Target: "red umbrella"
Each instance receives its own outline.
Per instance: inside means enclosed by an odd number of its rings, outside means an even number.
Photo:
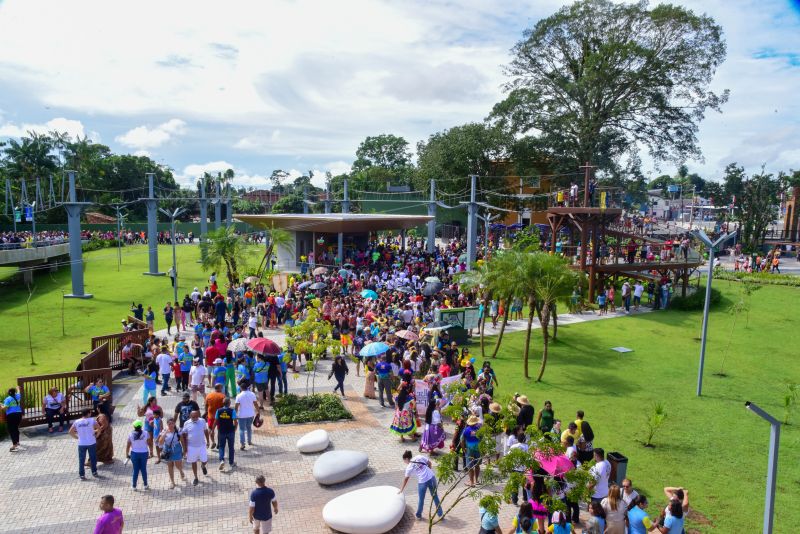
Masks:
[[[541,451],[537,451],[534,455],[534,457],[544,471],[553,476],[560,476],[574,468],[574,466],[570,460],[566,455],[561,455],[545,456]]]
[[[278,355],[281,351],[280,347],[273,341],[267,338],[254,338],[248,341],[247,346],[255,352],[270,355]]]

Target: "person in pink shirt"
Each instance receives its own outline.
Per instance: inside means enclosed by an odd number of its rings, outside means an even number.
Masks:
[[[124,521],[122,511],[114,506],[115,501],[113,495],[106,495],[101,498],[100,504],[100,508],[103,513],[97,519],[93,534],[122,534],[124,526]]]

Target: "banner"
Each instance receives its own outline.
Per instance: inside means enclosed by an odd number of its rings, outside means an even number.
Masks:
[[[435,313],[435,319],[449,323],[455,327],[462,328],[466,330],[478,327],[480,320],[480,311],[479,307],[468,307],[462,308],[437,309]]]
[[[429,389],[428,384],[423,380],[415,379],[414,382],[417,411],[418,415],[424,415],[427,409],[428,403],[428,395]],[[440,388],[444,396],[444,401],[440,408],[448,406],[453,395],[449,395],[446,391],[452,384],[461,380],[461,374],[444,378],[440,381]]]

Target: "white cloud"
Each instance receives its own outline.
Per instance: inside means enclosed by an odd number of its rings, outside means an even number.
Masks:
[[[172,119],[149,129],[147,126],[139,126],[130,130],[124,134],[117,136],[115,141],[125,146],[142,149],[152,148],[156,148],[161,146],[175,137],[180,136],[186,133],[186,123],[179,119]]]
[[[16,124],[12,122],[6,122],[0,125],[0,137],[9,137],[18,138],[29,135],[29,132],[44,134],[54,131],[68,133],[73,139],[79,136],[83,138],[87,136],[84,126],[81,121],[68,119],[61,117],[50,120],[43,124],[32,124],[26,123],[20,124]],[[91,131],[89,137],[94,141],[99,141],[99,134]]]

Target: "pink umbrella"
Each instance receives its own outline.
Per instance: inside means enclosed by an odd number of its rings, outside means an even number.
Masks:
[[[542,469],[552,476],[559,476],[573,469],[575,467],[566,455],[560,455],[546,456],[541,451],[537,451],[534,455],[535,460],[539,463]]]
[[[248,341],[247,346],[255,352],[263,354],[274,355],[278,355],[281,351],[280,347],[273,341],[267,338],[254,338]]]
[[[410,341],[417,341],[420,337],[415,333],[408,330],[401,330],[394,333],[398,337]]]

